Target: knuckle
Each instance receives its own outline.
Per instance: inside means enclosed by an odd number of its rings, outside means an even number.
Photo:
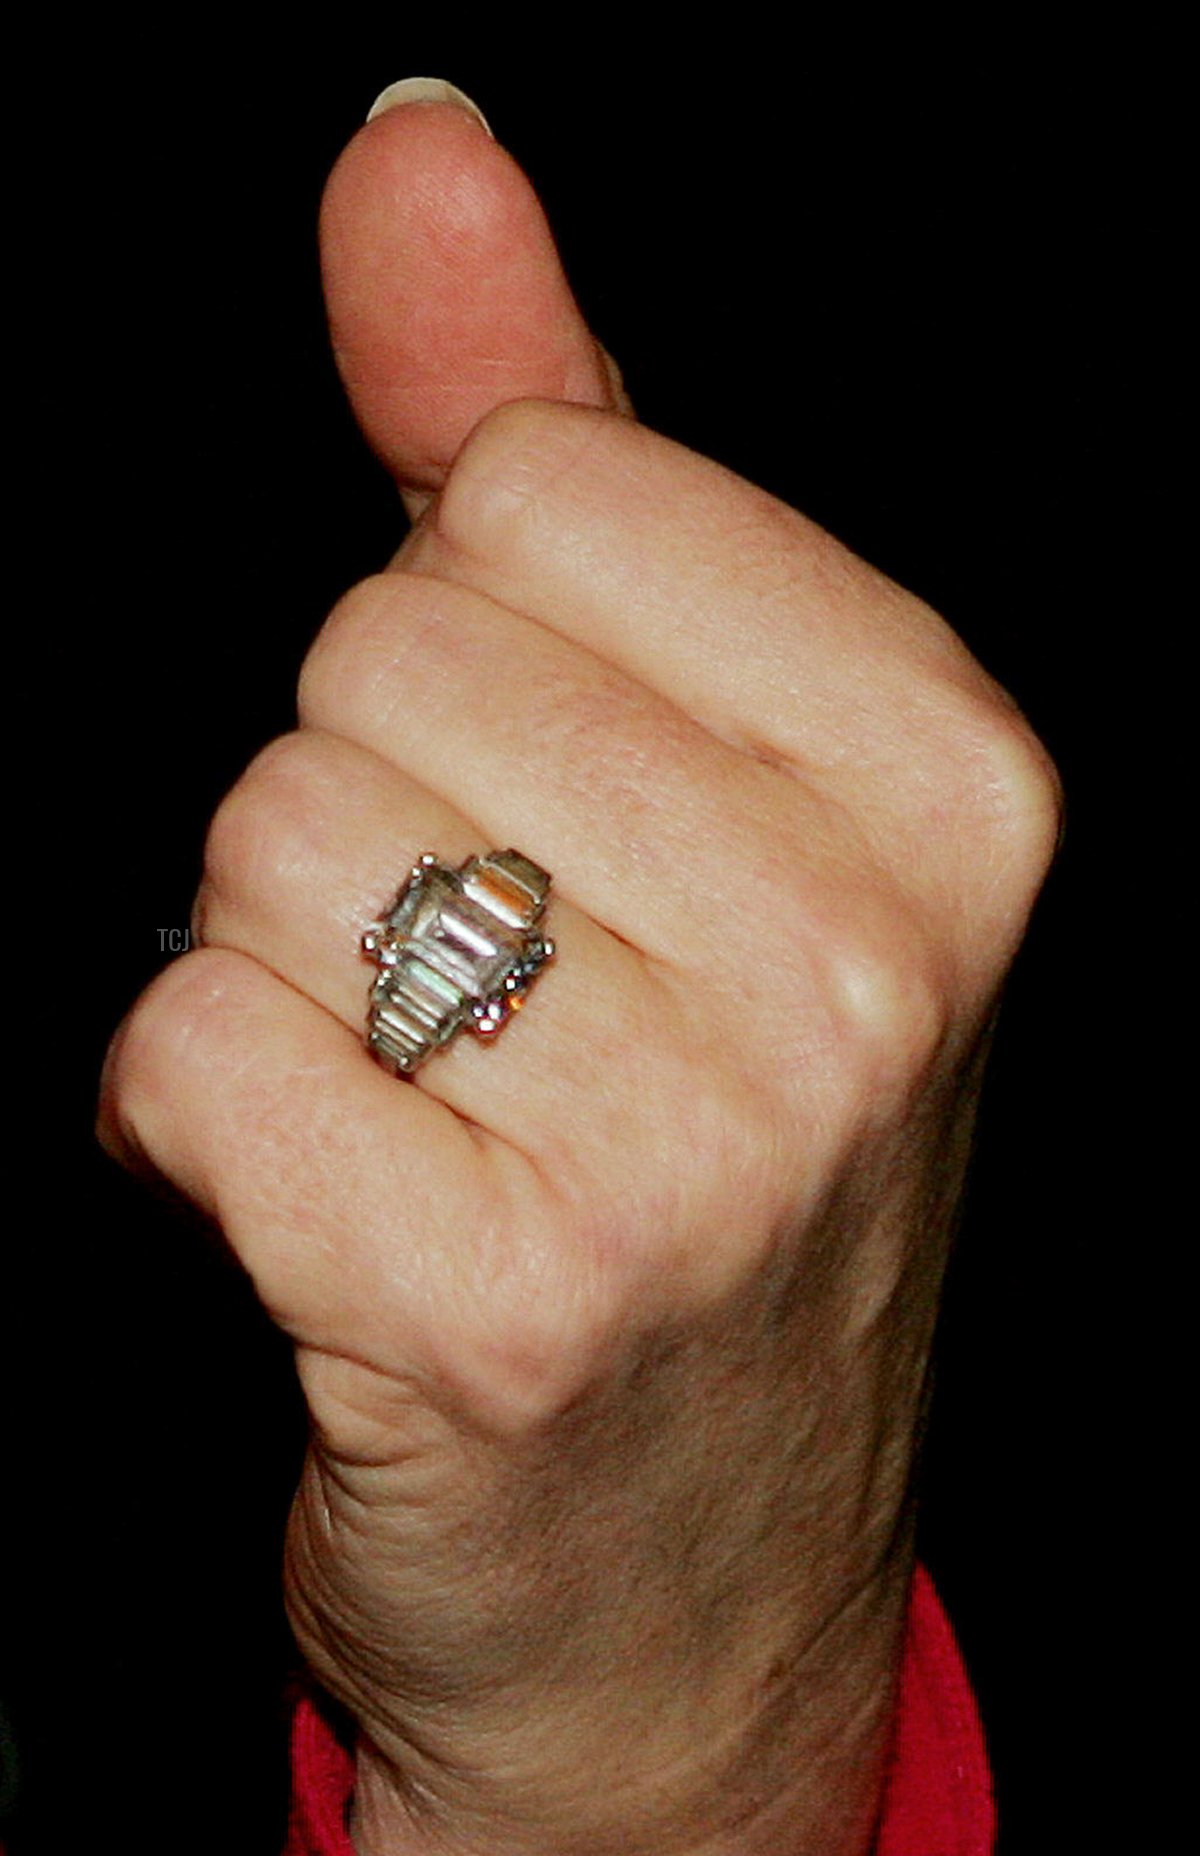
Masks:
[[[322,775],[318,765],[321,753],[311,732],[297,731],[276,739],[257,756],[221,803],[210,824],[205,846],[203,886],[196,913],[201,934],[223,902],[235,901],[244,906],[261,893],[265,901],[281,887],[313,880],[327,852],[320,835]]]
[[[954,753],[947,757],[947,768],[958,768],[963,782],[977,885],[1019,911],[1026,911],[1046,874],[1060,836],[1063,812],[1062,785],[1052,759],[1016,706],[1000,692],[969,697],[954,721]]]
[[[928,722],[920,744],[919,819],[922,832],[936,831],[962,873],[964,904],[991,921],[993,901],[1004,912],[1027,910],[1046,873],[1060,837],[1063,806],[1061,782],[1051,758],[1013,702],[979,671],[966,683],[956,679],[933,685],[928,706]]]
[[[1007,848],[1006,867],[1019,899],[1025,900],[1039,888],[1057,847],[1062,827],[1064,807],[1063,784],[1051,757],[1016,709],[1008,713],[995,715],[984,741],[982,756],[985,788],[995,826]]]
[[[836,1047],[856,1104],[873,1108],[892,1100],[927,1077],[943,1051],[957,1014],[957,985],[951,962],[912,911],[893,898],[872,932],[864,923],[827,941],[822,953],[837,1031]]]
[[[430,516],[439,541],[469,556],[485,554],[492,559],[512,558],[544,522],[555,491],[616,421],[613,416],[589,408],[537,400],[511,401],[486,414],[462,446]]]
[[[168,1159],[166,1130],[183,1075],[204,1061],[219,1027],[227,1021],[231,994],[237,991],[245,963],[240,957],[221,950],[198,949],[171,963],[143,993],[120,1028],[108,1057],[102,1088],[102,1123],[115,1128],[127,1145],[161,1163]]]
[[[361,698],[362,685],[387,649],[395,633],[397,607],[405,581],[404,576],[380,573],[357,584],[335,606],[307,654],[301,670],[298,691],[298,711],[302,722],[336,728],[347,712],[354,713]]]

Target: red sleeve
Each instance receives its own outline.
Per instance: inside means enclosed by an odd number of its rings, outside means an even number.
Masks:
[[[899,1693],[897,1727],[875,1856],[991,1856],[995,1827],[990,1778],[980,1721],[955,1639],[927,1573],[918,1567],[913,1583]],[[345,1826],[355,1770],[352,1756],[339,1744],[314,1698],[306,1696],[297,1704],[292,1731],[293,1802],[286,1856],[355,1856]]]
[[[896,1731],[875,1856],[991,1856],[996,1835],[990,1773],[980,1719],[955,1637],[928,1574],[918,1565],[911,1590],[906,1642],[900,1677]],[[301,1844],[296,1856],[308,1856]]]

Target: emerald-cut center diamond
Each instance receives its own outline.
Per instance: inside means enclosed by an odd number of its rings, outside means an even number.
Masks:
[[[362,948],[380,968],[372,990],[368,1044],[387,1067],[408,1073],[467,1024],[481,1037],[496,1033],[522,1003],[530,983],[553,953],[553,945],[532,926],[543,914],[550,878],[537,866],[514,850],[466,860],[460,871],[447,867],[430,853],[422,857],[388,915],[365,932]]]

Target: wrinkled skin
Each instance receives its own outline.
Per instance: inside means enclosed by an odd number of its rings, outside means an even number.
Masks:
[[[362,1852],[860,1852],[872,1840],[911,1563],[910,1469],[939,1287],[996,996],[1056,841],[1058,785],[1023,719],[934,614],[765,493],[635,423],[569,296],[535,200],[511,161],[458,109],[410,104],[364,129],[332,177],[322,227],[334,346],[360,420],[419,518],[391,570],[350,593],[317,639],[301,680],[299,728],[258,757],[214,820],[196,921],[205,945],[167,969],[122,1027],[105,1077],[102,1130],[116,1152],[163,1172],[218,1219],[273,1317],[294,1339],[313,1435],[287,1538],[286,1597],[301,1648],[362,1726],[354,1835]],[[367,980],[356,941],[423,848],[450,859],[510,843],[553,872],[556,960],[493,1047],[463,1036],[406,1084],[383,1075],[361,1045]]]

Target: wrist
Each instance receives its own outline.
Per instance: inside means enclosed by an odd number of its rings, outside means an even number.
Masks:
[[[648,1751],[643,1731],[630,1734],[628,1720],[605,1719],[564,1706],[550,1721],[513,1710],[523,1729],[488,1772],[426,1767],[415,1745],[399,1763],[365,1741],[359,1746],[352,1834],[355,1856],[565,1856],[597,1856],[619,1848],[627,1856],[866,1856],[872,1848],[892,1735],[900,1630],[889,1626],[856,1638],[847,1618],[830,1629],[817,1668],[796,1684],[791,1704],[765,1705],[750,1682],[728,1685],[742,1702],[737,1720],[726,1707],[717,1719],[702,1689],[683,1714],[692,1723],[687,1745],[664,1736]],[[772,1668],[770,1678],[784,1684],[784,1674]]]

